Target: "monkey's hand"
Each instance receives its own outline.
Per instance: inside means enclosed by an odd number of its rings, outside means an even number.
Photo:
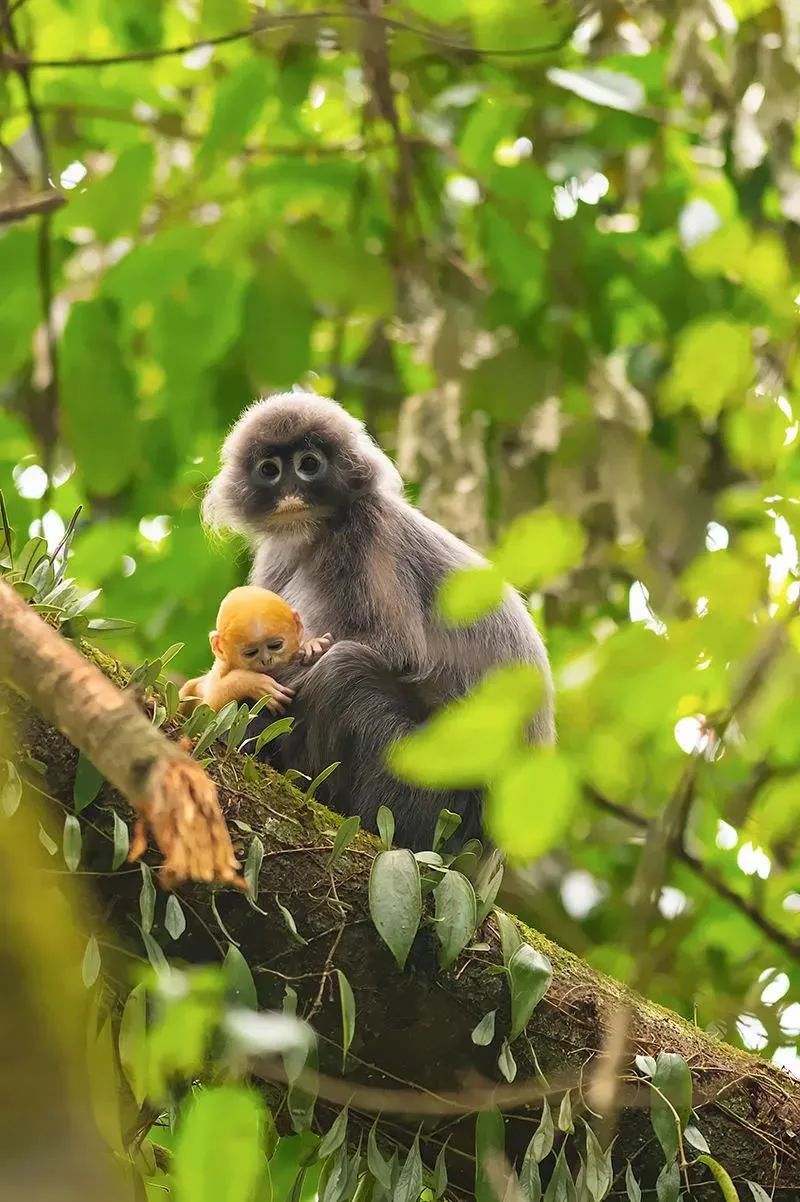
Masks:
[[[329,649],[334,640],[330,632],[317,638],[311,639],[303,643],[296,654],[296,660],[307,665],[315,661]]]
[[[227,673],[223,676],[208,689],[205,699],[212,709],[219,710],[231,700],[242,701],[269,698],[267,708],[272,712],[280,714],[293,699],[295,690],[288,686],[281,684],[268,675],[253,671],[237,669]]]

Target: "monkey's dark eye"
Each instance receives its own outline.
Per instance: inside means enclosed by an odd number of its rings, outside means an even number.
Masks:
[[[283,638],[267,642],[267,647],[270,652],[279,652],[283,650],[284,646],[284,642]]]
[[[252,658],[256,656],[259,648],[251,648],[249,649],[245,649],[243,652],[244,657],[248,658]]]
[[[277,457],[270,457],[258,461],[255,467],[255,473],[258,478],[263,481],[270,484],[277,483],[281,476],[282,472],[282,465],[281,460]]]
[[[326,464],[325,457],[320,450],[311,449],[298,452],[293,456],[293,463],[296,474],[303,480],[309,480],[320,475],[325,468]]]

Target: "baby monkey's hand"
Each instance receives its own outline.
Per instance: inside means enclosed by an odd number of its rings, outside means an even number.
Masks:
[[[276,714],[282,714],[287,706],[291,703],[295,695],[295,689],[278,682],[268,675],[260,673],[253,673],[253,691],[256,698],[270,697],[266,708]]]
[[[296,659],[307,665],[311,663],[317,659],[329,649],[333,642],[333,637],[329,632],[324,635],[304,642],[300,647],[296,655]]]

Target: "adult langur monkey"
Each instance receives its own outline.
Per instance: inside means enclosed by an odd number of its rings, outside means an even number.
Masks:
[[[544,644],[520,597],[509,587],[500,608],[466,628],[451,629],[436,618],[436,588],[452,569],[485,563],[479,554],[406,502],[397,470],[356,419],[335,402],[297,391],[260,400],[245,410],[222,446],[222,464],[205,497],[202,517],[210,526],[234,530],[248,537],[255,553],[250,582],[278,593],[300,612],[310,637],[331,631],[335,644],[313,665],[291,681],[297,688],[294,731],[279,741],[281,767],[293,766],[314,776],[333,761],[341,761],[326,799],[343,812],[359,815],[364,826],[375,831],[378,807],[385,803],[394,813],[397,843],[418,850],[431,848],[437,817],[443,806],[463,816],[456,842],[481,836],[481,796],[478,790],[431,791],[397,780],[385,766],[385,748],[420,724],[438,707],[467,693],[490,667],[508,662],[530,662],[539,669],[545,681],[545,701],[529,727],[532,741],[548,744],[554,740],[552,682]]]

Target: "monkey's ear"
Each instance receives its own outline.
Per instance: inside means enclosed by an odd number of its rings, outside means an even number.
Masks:
[[[292,615],[295,624],[298,641],[302,642],[304,630],[302,621],[299,612],[295,609],[291,609]]]
[[[209,631],[209,640],[212,652],[216,658],[222,658],[222,649],[220,637],[217,630]]]

